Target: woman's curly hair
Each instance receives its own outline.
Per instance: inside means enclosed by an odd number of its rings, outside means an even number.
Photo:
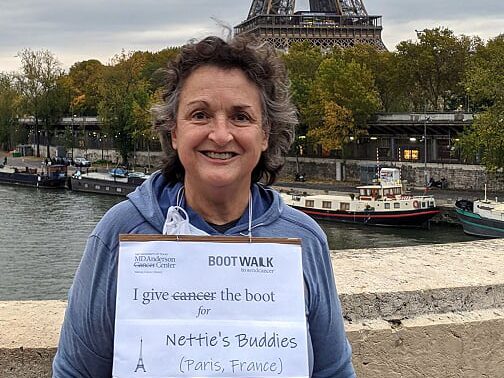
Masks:
[[[164,70],[164,89],[162,95],[162,101],[152,109],[155,129],[159,132],[164,154],[162,173],[170,184],[184,181],[185,170],[171,144],[171,131],[175,128],[180,95],[186,79],[198,68],[204,66],[213,66],[224,69],[241,69],[251,81],[256,84],[259,90],[262,104],[262,126],[269,139],[268,148],[263,152],[257,165],[252,172],[252,182],[263,180],[268,185],[273,184],[285,162],[285,156],[289,150],[294,136],[294,127],[297,123],[296,110],[291,101],[288,80],[285,66],[272,47],[265,43],[260,43],[248,36],[236,36],[228,41],[214,36],[210,36],[198,42],[194,42],[184,46],[177,58],[170,62]]]

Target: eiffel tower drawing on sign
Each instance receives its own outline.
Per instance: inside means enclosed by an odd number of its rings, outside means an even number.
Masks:
[[[287,50],[292,42],[310,41],[314,45],[324,48],[330,48],[334,46],[350,47],[360,43],[372,45],[382,50],[387,49],[381,40],[382,22],[382,17],[368,14],[362,0],[309,0],[310,11],[294,11],[295,5],[295,0],[252,0],[252,2],[247,19],[234,28],[235,34],[248,33],[268,42],[278,49]]]
[[[136,373],[140,368],[141,370],[142,368],[143,372],[147,372],[146,371],[144,366],[142,353],[143,341],[141,337],[140,344],[140,348],[139,357],[136,368],[134,371]]]

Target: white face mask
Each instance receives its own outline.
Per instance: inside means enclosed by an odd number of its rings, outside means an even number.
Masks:
[[[168,208],[166,219],[163,228],[163,235],[209,235],[208,233],[196,227],[191,224],[187,212],[180,206],[182,202],[182,197],[184,193],[184,188],[182,185],[177,194],[177,205]],[[249,203],[248,207],[249,211],[249,224],[247,236],[252,237],[252,196],[249,192]]]
[[[187,213],[182,207],[178,206],[170,206],[168,210],[165,222],[163,228],[163,235],[210,235],[207,233],[199,229],[194,226],[189,222],[189,218]]]

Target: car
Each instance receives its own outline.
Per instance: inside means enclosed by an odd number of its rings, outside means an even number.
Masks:
[[[73,159],[74,165],[76,167],[89,167],[91,166],[91,162],[83,157],[77,157]]]
[[[56,156],[55,156],[45,160],[46,163],[51,162],[51,164],[63,165],[67,166],[71,164],[71,160],[66,157]]]

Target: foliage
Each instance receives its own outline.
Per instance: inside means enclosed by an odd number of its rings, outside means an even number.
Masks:
[[[83,116],[95,116],[98,112],[98,105],[100,101],[100,88],[103,78],[103,72],[105,68],[100,61],[94,59],[75,63],[69,70],[68,77],[70,85],[71,105],[71,114]]]
[[[358,136],[366,134],[367,121],[371,114],[377,111],[380,105],[379,97],[374,85],[374,80],[371,71],[359,63],[353,60],[346,62],[338,52],[325,58],[319,67],[312,88],[310,106],[312,114],[323,115],[320,119],[310,119],[310,128],[308,135],[317,138],[327,149],[342,148],[344,144],[349,142],[349,136]]]
[[[145,64],[144,68],[142,72],[142,77],[149,82],[151,92],[153,92],[163,86],[164,79],[162,71],[166,66],[168,62],[172,60],[176,57],[180,50],[180,48],[176,47],[170,47],[154,53],[148,52],[142,52],[145,60]]]
[[[297,107],[300,120],[300,125],[301,129],[298,134],[303,136],[306,132],[306,125],[312,123],[313,111],[310,101],[313,84],[318,69],[323,59],[322,51],[307,41],[301,43],[294,43],[289,50],[288,54],[284,54],[282,57],[288,70],[291,87],[292,98]]]
[[[397,45],[398,67],[404,75],[402,84],[409,88],[409,96],[415,110],[423,110],[429,109],[438,110],[452,110],[464,102],[464,90],[462,81],[466,65],[474,46],[479,40],[464,36],[456,37],[451,30],[443,28],[428,29],[418,32],[418,42],[406,41],[401,42]]]
[[[494,105],[504,100],[504,33],[497,37],[488,41],[486,45],[478,45],[474,55],[471,59],[464,79],[465,88],[470,97],[472,102],[479,105],[483,109]]]
[[[477,156],[489,171],[494,171],[504,168],[504,49],[504,34],[491,40],[484,46],[479,46],[474,56],[471,60],[465,79],[466,90],[474,101],[483,105],[483,111],[477,115],[470,129],[466,130],[460,139],[459,146],[461,147],[463,156],[469,159]]]
[[[39,151],[39,144],[38,133],[39,119],[42,119],[45,129],[49,136],[54,123],[53,121],[61,116],[62,112],[59,101],[61,98],[61,88],[58,83],[63,73],[60,63],[53,53],[47,50],[38,50],[24,49],[17,54],[21,61],[21,73],[16,76],[18,89],[22,96],[22,108],[26,114],[32,115],[35,119],[35,132],[37,136],[37,156],[40,156]],[[47,154],[49,157],[49,142],[47,145]],[[57,106],[54,101],[58,101]]]
[[[151,102],[151,95],[148,82],[142,75],[145,65],[145,59],[142,54],[134,53],[123,52],[115,56],[111,66],[105,67],[103,81],[100,90],[101,99],[98,108],[105,132],[114,138],[116,147],[118,148],[124,163],[128,163],[128,155],[133,151],[135,139],[142,131],[150,127],[149,111]]]
[[[375,82],[375,86],[381,101],[381,111],[388,112],[401,112],[410,110],[410,104],[407,97],[407,88],[404,84],[404,73],[399,69],[398,62],[398,55],[392,52],[379,50],[374,46],[365,44],[358,44],[350,48],[347,48],[341,51],[343,58],[348,62],[355,61],[371,71]]]
[[[14,79],[12,75],[0,73],[0,147],[6,150],[11,150],[18,142],[15,138],[17,126],[17,110],[19,103],[19,94],[15,87]]]

